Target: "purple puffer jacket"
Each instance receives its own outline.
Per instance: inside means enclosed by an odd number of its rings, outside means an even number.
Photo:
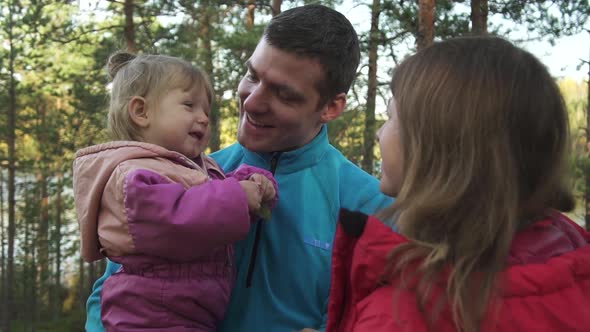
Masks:
[[[272,180],[277,191],[276,182],[268,171],[245,165],[226,178],[217,164],[210,158],[203,155],[193,160],[175,152],[148,143],[117,141],[90,147],[77,152],[74,164],[74,190],[76,207],[81,231],[81,253],[86,262],[108,257],[124,267],[104,283],[101,298],[103,324],[108,331],[214,331],[226,309],[234,279],[232,243],[246,237],[251,223],[246,196],[238,182],[260,172]]]

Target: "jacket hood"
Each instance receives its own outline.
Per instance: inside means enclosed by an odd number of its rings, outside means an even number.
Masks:
[[[208,168],[207,159],[201,155],[193,161],[181,154],[153,144],[131,141],[114,141],[89,147],[77,151],[73,165],[73,182],[76,211],[81,235],[80,240],[81,256],[85,261],[90,262],[103,258],[98,240],[98,218],[102,195],[109,179],[116,168],[121,163],[132,159],[160,157],[170,159],[187,167],[198,169]]]
[[[585,230],[560,213],[553,212],[544,219],[517,233],[513,241],[506,268],[501,274],[503,282],[500,296],[505,298],[548,294],[557,289],[568,287],[583,278],[590,279],[590,233]],[[388,255],[392,250],[402,244],[409,242],[407,238],[395,232],[391,228],[372,216],[368,216],[361,213],[341,210],[334,246],[332,266],[332,291],[328,310],[333,313],[342,313],[345,302],[357,303],[371,294],[382,282],[382,278]],[[335,325],[338,321],[337,317],[329,320]],[[439,285],[443,290],[445,285]]]

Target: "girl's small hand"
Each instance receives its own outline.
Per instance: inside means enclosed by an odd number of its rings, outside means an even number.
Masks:
[[[261,189],[259,184],[253,181],[247,180],[242,180],[244,181],[239,181],[239,183],[246,194],[248,202],[248,205],[250,213],[255,213],[259,211],[261,207],[262,199]]]
[[[249,179],[256,183],[260,186],[261,192],[262,202],[269,202],[275,199],[277,194],[273,185],[272,181],[263,175],[259,174],[253,174]]]

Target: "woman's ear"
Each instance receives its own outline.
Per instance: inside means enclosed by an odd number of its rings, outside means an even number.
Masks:
[[[340,93],[330,100],[327,103],[322,111],[321,118],[321,123],[327,123],[339,117],[343,112],[345,108],[346,104],[346,93]]]
[[[149,119],[147,111],[147,104],[145,98],[139,96],[135,96],[131,98],[128,104],[128,111],[130,118],[134,124],[141,128],[145,128],[149,126]]]

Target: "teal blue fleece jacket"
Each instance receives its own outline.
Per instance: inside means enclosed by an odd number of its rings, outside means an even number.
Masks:
[[[324,330],[327,320],[327,307],[330,285],[332,243],[336,229],[338,213],[341,208],[368,213],[373,213],[391,204],[393,200],[380,193],[378,180],[365,172],[349,161],[335,148],[328,141],[327,129],[324,125],[321,132],[312,142],[297,150],[282,153],[266,154],[251,152],[237,143],[212,155],[226,172],[231,172],[243,163],[273,171],[279,187],[280,197],[278,204],[272,212],[270,220],[260,222],[252,227],[247,238],[235,244],[235,259],[237,270],[237,278],[225,319],[220,328],[220,332],[253,331],[291,332],[307,327]],[[100,291],[104,280],[118,269],[117,265],[109,261],[106,272],[95,284],[87,305],[87,332],[104,331],[100,319]]]

